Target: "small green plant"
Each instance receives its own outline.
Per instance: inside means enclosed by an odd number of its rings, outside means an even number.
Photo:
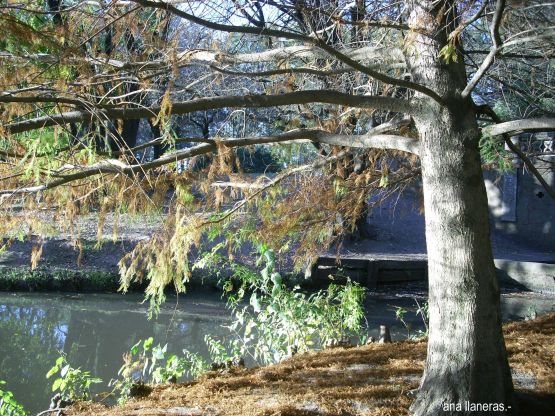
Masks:
[[[6,381],[0,380],[0,416],[26,416],[27,413],[22,405],[16,401],[11,391],[4,390],[1,386],[6,384]]]
[[[414,312],[416,316],[420,316],[425,329],[424,331],[418,330],[413,334],[411,334],[412,326],[405,318],[409,311],[402,307],[395,307],[396,319],[400,321],[407,330],[407,339],[417,339],[428,335],[428,325],[429,317],[428,304],[427,302],[420,304],[416,298],[413,299],[416,304],[416,308]]]
[[[141,387],[149,383],[161,384],[170,382],[174,383],[185,376],[197,377],[208,369],[208,365],[200,355],[184,350],[182,357],[172,354],[166,357],[167,351],[167,344],[163,346],[159,344],[155,346],[153,336],[145,340],[141,340],[131,347],[130,351],[124,355],[124,363],[118,373],[119,379],[111,380],[110,384],[119,395],[118,403],[122,404],[130,397],[134,395],[133,391],[139,391]]]
[[[90,389],[91,385],[103,382],[100,378],[92,377],[90,372],[81,370],[80,368],[73,368],[67,361],[66,356],[62,354],[56,361],[54,366],[46,373],[46,378],[50,378],[58,373],[58,377],[54,381],[52,387],[53,392],[59,391],[62,399],[68,401],[89,400],[91,396]]]
[[[146,373],[148,370],[149,358],[148,356],[154,341],[152,337],[147,338],[149,339],[139,341],[131,347],[130,351],[123,356],[124,363],[118,372],[119,379],[112,379],[108,385],[113,387],[115,392],[119,392],[118,403],[123,404],[132,395],[132,391],[138,386],[145,384],[146,380]]]
[[[421,305],[415,297],[414,300],[417,306],[416,313],[417,316],[420,315],[422,321],[425,328],[425,332],[419,331],[420,333],[419,337],[420,336],[427,336],[429,332],[429,306],[428,302],[426,302]]]
[[[407,339],[410,339],[411,335],[410,331],[411,331],[412,327],[413,326],[405,321],[405,317],[408,312],[408,310],[402,307],[396,307],[396,319],[401,322],[407,331]]]
[[[187,350],[183,350],[184,357],[182,357],[172,354],[165,360],[165,364],[160,366],[156,367],[152,373],[152,381],[157,384],[169,383],[176,383],[180,378],[185,377],[197,378],[208,369],[208,365],[204,359],[199,354],[193,353]]]

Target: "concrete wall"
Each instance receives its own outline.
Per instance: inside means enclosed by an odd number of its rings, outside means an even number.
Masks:
[[[499,278],[502,284],[519,287],[536,292],[547,294],[555,294],[555,264],[538,263],[530,262],[503,260],[496,259],[495,264]]]
[[[491,171],[485,173],[489,207],[491,213],[492,225],[496,230],[509,235],[513,235],[537,246],[555,252],[555,202],[546,192],[539,182],[522,164],[517,162],[518,169],[512,174],[500,175]],[[550,169],[555,169],[555,156],[547,156],[543,158],[549,162],[536,161],[536,165],[547,183],[555,188],[555,173]]]

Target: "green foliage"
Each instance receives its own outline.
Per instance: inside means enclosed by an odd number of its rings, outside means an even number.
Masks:
[[[43,130],[24,133],[17,136],[17,140],[24,145],[27,150],[24,156],[19,160],[19,165],[25,168],[23,178],[32,178],[38,184],[44,180],[44,172],[51,172],[61,166],[61,162],[59,156],[61,151],[68,146],[70,141],[68,135],[64,133],[58,134],[51,129],[43,129]]]
[[[420,316],[425,329],[425,331],[419,330],[412,334],[412,325],[405,320],[406,315],[409,311],[402,307],[396,307],[396,319],[400,321],[407,330],[407,339],[415,339],[423,337],[428,335],[428,326],[429,318],[428,303],[426,302],[421,305],[415,297],[414,301],[416,304],[416,308],[414,312],[416,316]]]
[[[196,378],[206,371],[209,368],[207,362],[198,354],[184,349],[182,358],[174,354],[169,355],[163,366],[156,367],[152,375],[153,382],[158,384],[160,383],[175,382],[184,377]]]
[[[145,340],[139,340],[124,357],[124,363],[117,374],[121,377],[116,380],[111,380],[110,385],[114,387],[114,391],[118,393],[118,403],[122,404],[133,395],[133,390],[137,387],[148,383],[159,384],[171,382],[175,383],[180,379],[184,377],[197,377],[208,369],[208,365],[198,354],[183,350],[183,356],[178,356],[174,354],[167,355],[167,344],[163,346],[159,344],[155,346],[153,336]]]
[[[2,389],[1,386],[6,384],[6,382],[0,379],[0,416],[26,416],[27,414],[23,406],[16,401],[14,397],[12,392],[7,390]]]
[[[429,306],[428,302],[426,302],[421,305],[420,304],[416,298],[414,300],[417,306],[416,313],[417,317],[419,314],[422,320],[422,321],[425,328],[425,332],[422,336],[427,336],[429,329]]]
[[[327,290],[323,290],[311,295],[302,292],[297,285],[291,289],[283,283],[281,275],[275,271],[275,253],[263,245],[260,249],[261,256],[260,261],[266,263],[260,274],[247,273],[242,269],[234,276],[240,279],[240,286],[235,295],[227,297],[234,314],[234,321],[228,328],[238,337],[231,343],[232,357],[249,355],[262,364],[278,362],[292,354],[326,346],[347,338],[355,337],[362,338],[365,331],[362,322],[364,318],[363,306],[364,289],[349,281],[343,286],[332,284]],[[251,294],[248,307],[240,303],[246,295],[248,290]]]
[[[396,319],[400,321],[406,329],[407,331],[407,339],[410,339],[411,334],[410,333],[412,326],[411,324],[405,321],[405,317],[408,312],[408,310],[402,307],[396,307]]]
[[[46,379],[58,374],[59,376],[54,381],[52,387],[53,392],[59,391],[63,400],[71,401],[84,400],[89,400],[91,396],[90,392],[90,388],[92,384],[102,383],[102,380],[91,376],[90,372],[81,370],[80,368],[73,368],[67,361],[66,357],[62,354],[56,361],[54,366],[50,369],[46,375]]]
[[[27,267],[7,268],[9,267],[0,267],[0,290],[8,291],[17,290],[50,291],[54,290],[79,291],[97,291],[116,292],[118,288],[118,282],[119,276],[114,273],[97,270],[91,271],[76,271],[61,269],[51,269],[39,268],[31,270]]]
[[[440,58],[442,58],[446,64],[448,64],[452,61],[453,62],[458,62],[458,56],[456,46],[452,43],[448,43],[441,49],[439,54]]]
[[[256,265],[264,265],[260,273],[256,273],[244,266],[234,264],[234,275],[223,283],[224,295],[234,316],[233,322],[227,328],[231,331],[229,339],[218,339],[206,334],[205,340],[214,369],[226,368],[236,363],[241,363],[243,358],[248,355],[262,364],[275,363],[292,354],[331,345],[337,341],[357,337],[363,340],[365,332],[363,303],[365,290],[349,280],[345,286],[331,284],[328,289],[310,295],[302,292],[298,286],[287,288],[280,274],[275,271],[275,253],[264,245],[259,247],[260,257]],[[175,382],[184,377],[197,377],[209,368],[208,363],[198,354],[183,349],[183,356],[167,355],[167,346],[155,345],[152,337],[134,345],[124,357],[124,363],[119,372],[120,378],[110,383],[119,394],[121,403],[131,396],[134,388],[147,383],[160,383]],[[213,250],[202,257],[197,267],[204,267],[222,258]],[[249,298],[248,306],[244,301]]]
[[[490,136],[483,136],[480,140],[479,145],[481,157],[487,163],[495,165],[500,172],[507,172],[513,169],[511,153],[505,149],[503,140],[499,140]]]
[[[118,403],[122,404],[130,397],[134,386],[145,383],[145,377],[148,367],[149,353],[153,343],[153,337],[144,340],[140,340],[130,348],[130,351],[124,355],[124,363],[118,372],[119,379],[112,379],[109,384],[118,394]]]

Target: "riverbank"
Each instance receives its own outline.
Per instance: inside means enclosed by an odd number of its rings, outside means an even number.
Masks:
[[[40,212],[35,215],[43,221],[52,223],[51,235],[42,237],[34,235],[21,240],[16,239],[11,241],[5,238],[0,243],[7,244],[0,252],[0,291],[34,291],[92,292],[115,293],[120,286],[119,263],[121,259],[141,242],[146,241],[162,229],[166,215],[120,215],[116,220],[112,214],[108,214],[103,224],[102,233],[98,233],[98,216],[94,214],[83,215],[77,222],[79,239],[77,243],[69,233],[58,226],[48,212]],[[216,268],[194,268],[188,289],[199,288],[212,289],[221,288],[221,277],[230,276],[232,272],[228,264],[223,264]],[[247,245],[239,253],[235,253],[235,261],[254,269],[257,257],[254,248]],[[291,254],[278,256],[277,269],[284,275],[291,275]],[[130,291],[143,291],[148,281],[141,284],[132,284]],[[36,269],[31,268],[32,260],[39,251],[40,257]],[[218,241],[208,244],[203,250],[210,250]],[[22,226],[21,232],[25,235],[30,231]],[[193,253],[189,261],[193,262],[198,259]],[[227,255],[225,247],[221,255]],[[100,241],[96,240],[101,235]]]
[[[348,415],[397,416],[410,414],[408,410],[413,400],[410,391],[418,387],[426,354],[426,340],[396,342],[389,344],[373,344],[351,348],[335,348],[295,356],[277,365],[251,369],[234,369],[225,373],[211,371],[192,383],[154,387],[146,397],[131,399],[124,406],[108,407],[101,404],[79,403],[63,411],[65,415],[80,416],[93,414],[102,416],[161,415],[205,415],[246,416],[279,415],[283,416]],[[534,320],[509,323],[503,327],[521,416],[551,414],[555,411],[555,312]]]
[[[76,224],[79,240],[77,244],[69,233],[58,225],[50,212],[35,212],[35,217],[51,226],[50,235],[42,237],[34,235],[21,241],[17,240],[11,241],[4,251],[0,251],[0,291],[57,291],[116,292],[119,287],[119,275],[118,262],[140,242],[147,240],[162,229],[166,216],[162,213],[148,215],[108,214],[102,224],[102,233],[98,232],[98,215],[94,213],[80,216]],[[327,258],[332,263],[319,272],[318,267],[299,273],[292,273],[292,251],[277,253],[275,269],[292,281],[307,286],[318,286],[323,282],[328,283],[327,276],[338,268],[335,260],[338,255],[342,258],[341,274],[348,274],[354,279],[371,288],[369,270],[377,277],[382,273],[385,281],[397,282],[404,279],[426,281],[426,253],[423,218],[406,207],[404,214],[395,214],[385,206],[368,217],[375,233],[372,239],[343,241],[339,252],[335,247],[321,253],[322,258]],[[555,295],[555,283],[552,278],[555,267],[555,255],[552,251],[492,230],[492,245],[501,285]],[[189,288],[201,286],[211,288],[221,287],[220,277],[232,274],[227,264],[212,270],[194,269]],[[234,261],[255,270],[257,256],[255,248],[247,245],[234,255]],[[39,250],[41,254],[37,269],[30,270],[31,260]],[[350,268],[349,262],[364,263],[363,271]],[[205,250],[212,248],[218,241],[206,244]],[[21,234],[27,236],[30,230],[22,227]],[[227,257],[227,248],[221,248],[222,257]],[[132,289],[140,290],[144,288],[137,284]],[[310,273],[311,279],[305,279]],[[195,261],[194,254],[190,260]],[[370,268],[366,263],[372,263]]]

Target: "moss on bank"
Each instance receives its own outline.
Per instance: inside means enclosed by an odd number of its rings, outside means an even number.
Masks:
[[[338,348],[298,355],[277,365],[251,369],[235,369],[226,373],[210,372],[193,382],[176,385],[154,387],[148,396],[130,400],[122,407],[107,407],[101,404],[79,403],[63,412],[67,415],[81,416],[94,414],[102,416],[159,415],[177,414],[184,415],[269,416],[318,415],[322,416],[349,415],[394,416],[409,415],[408,409],[413,399],[407,392],[418,387],[426,354],[426,340],[367,345],[354,348]],[[513,323],[503,326],[520,409],[520,416],[555,414],[555,312],[533,321]],[[532,384],[522,380],[533,380]]]
[[[45,292],[49,291],[64,292],[93,292],[116,293],[120,286],[120,277],[119,272],[101,269],[76,269],[45,267],[40,267],[32,270],[27,266],[0,266],[0,291],[8,291]],[[187,285],[187,289],[197,289],[201,288],[207,290],[216,289],[221,290],[222,282],[221,278],[210,272],[204,273],[194,273]],[[144,292],[148,282],[145,281],[141,283],[133,282],[128,290],[132,292],[138,291]],[[168,287],[167,291],[172,292],[172,287]]]
[[[81,292],[116,292],[120,286],[118,273],[100,270],[78,270],[37,268],[34,271],[27,267],[0,267],[0,291],[58,291]]]

